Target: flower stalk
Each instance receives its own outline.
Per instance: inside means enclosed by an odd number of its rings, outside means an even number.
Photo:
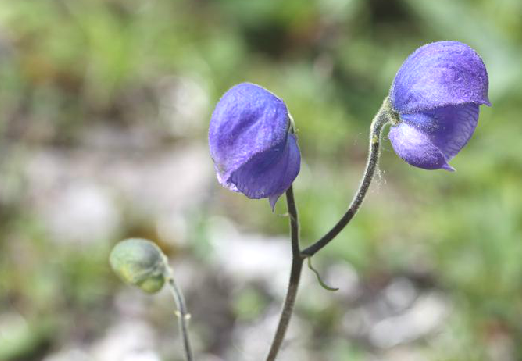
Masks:
[[[387,96],[384,101],[372,122],[370,128],[370,136],[369,153],[365,170],[360,184],[348,209],[338,222],[322,237],[316,242],[301,252],[301,256],[305,258],[313,256],[335,238],[346,226],[353,218],[362,204],[375,173],[380,155],[380,146],[382,131],[384,127],[392,118],[392,108]]]
[[[166,277],[169,289],[174,299],[177,309],[175,313],[178,318],[178,325],[184,349],[185,361],[193,361],[193,355],[189,337],[188,330],[187,322],[190,318],[190,315],[187,310],[183,294],[175,282],[174,278],[172,276],[172,271],[168,265],[167,268],[167,273]]]
[[[292,258],[292,263],[287,293],[281,313],[277,329],[266,360],[271,361],[275,360],[281,347],[283,341],[292,315],[300,280],[301,273],[303,266],[303,259],[300,254],[299,237],[299,226],[298,215],[293,192],[292,185],[286,192],[286,196],[291,232]]]
[[[292,250],[292,265],[287,293],[281,314],[278,326],[266,360],[271,361],[275,360],[283,342],[292,314],[299,285],[304,260],[314,255],[336,237],[346,226],[354,216],[360,207],[369,188],[377,167],[380,151],[380,143],[382,131],[384,127],[392,118],[390,101],[386,97],[381,107],[371,123],[369,153],[365,171],[358,189],[348,209],[341,219],[335,224],[333,228],[322,237],[315,243],[301,252],[299,244],[299,227],[298,216],[293,193],[292,186],[287,190],[286,195],[291,228]]]

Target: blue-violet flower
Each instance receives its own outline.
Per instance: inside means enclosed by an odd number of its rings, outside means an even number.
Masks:
[[[249,198],[268,198],[273,209],[277,200],[290,186],[299,173],[300,167],[300,153],[291,118],[284,102],[273,94],[260,86],[244,82],[233,87],[224,94],[216,106],[211,118],[209,132],[209,140],[210,150],[219,183],[230,190],[243,193]]]
[[[397,125],[391,128],[389,137],[396,153],[409,164],[421,168],[454,170],[448,163],[469,141],[477,125],[479,113],[479,105],[491,105],[488,99],[488,76],[484,63],[478,54],[471,47],[456,41],[441,41],[422,46],[409,56],[396,74],[389,96],[393,110],[400,120]]]

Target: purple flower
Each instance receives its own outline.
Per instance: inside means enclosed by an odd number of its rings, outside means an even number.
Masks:
[[[479,113],[479,105],[491,105],[488,99],[488,75],[483,61],[473,49],[462,43],[454,41],[441,41],[422,46],[409,56],[396,74],[389,96],[394,112],[398,113],[399,123],[390,130],[389,137],[396,153],[409,164],[421,168],[454,170],[448,163],[469,141],[477,125]]]
[[[233,87],[224,94],[216,106],[210,120],[209,139],[210,151],[220,184],[231,190],[245,194],[248,198],[269,198],[270,204],[273,209],[277,200],[290,186],[300,171],[300,153],[290,116],[284,102],[273,94],[260,86],[244,82]]]

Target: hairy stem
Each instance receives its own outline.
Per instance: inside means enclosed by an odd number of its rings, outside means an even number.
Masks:
[[[355,215],[363,202],[375,173],[379,158],[380,150],[380,144],[382,129],[391,119],[391,105],[388,98],[386,97],[381,107],[371,123],[370,132],[370,138],[369,153],[365,171],[358,189],[348,209],[339,221],[321,238],[315,243],[303,250],[301,254],[304,258],[312,256],[320,250],[336,237],[346,226]]]
[[[325,246],[339,234],[350,221],[360,207],[368,190],[375,173],[379,157],[381,135],[383,127],[393,118],[393,112],[388,98],[385,98],[384,102],[376,115],[372,121],[370,129],[370,140],[369,153],[366,168],[359,187],[348,209],[341,219],[335,224],[333,228],[320,239],[302,252],[300,252],[299,239],[299,227],[298,216],[293,193],[292,186],[287,190],[286,196],[291,229],[292,249],[292,265],[287,293],[281,314],[278,326],[266,360],[271,361],[275,361],[283,341],[291,318],[300,281],[300,278],[304,259],[312,256]]]
[[[175,282],[172,276],[172,272],[170,268],[168,268],[168,278],[167,276],[170,291],[175,301],[177,309],[176,314],[178,317],[178,323],[179,329],[181,336],[184,349],[185,359],[187,361],[193,361],[193,356],[189,337],[188,332],[187,321],[190,317],[187,311],[184,298],[182,293]]]
[[[288,288],[278,326],[266,360],[271,361],[275,360],[280,349],[286,333],[291,318],[300,281],[300,278],[303,265],[303,259],[300,254],[299,237],[299,228],[298,215],[295,203],[292,186],[290,186],[286,193],[287,204],[291,230],[292,256],[292,263]]]

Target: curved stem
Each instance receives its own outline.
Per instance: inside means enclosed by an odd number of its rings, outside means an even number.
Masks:
[[[292,186],[290,186],[286,193],[287,204],[291,230],[292,256],[292,263],[288,288],[278,326],[266,360],[271,361],[275,360],[280,349],[286,333],[291,318],[300,280],[303,263],[303,259],[300,254],[299,241],[299,227],[298,216],[294,198]]]
[[[370,138],[369,153],[365,171],[358,189],[347,211],[342,217],[334,226],[334,227],[315,243],[302,251],[301,256],[305,258],[312,256],[320,250],[336,237],[352,219],[355,215],[360,207],[369,188],[375,172],[379,158],[381,134],[383,127],[392,119],[392,110],[388,97],[386,97],[381,107],[371,123],[370,132]]]
[[[177,309],[176,315],[178,316],[178,323],[179,329],[182,339],[186,361],[193,361],[193,358],[191,346],[189,338],[187,325],[187,321],[190,317],[187,311],[184,298],[182,293],[175,282],[172,276],[172,272],[169,266],[167,266],[168,270],[167,272],[168,276],[167,278],[169,286],[170,291],[175,301]]]

